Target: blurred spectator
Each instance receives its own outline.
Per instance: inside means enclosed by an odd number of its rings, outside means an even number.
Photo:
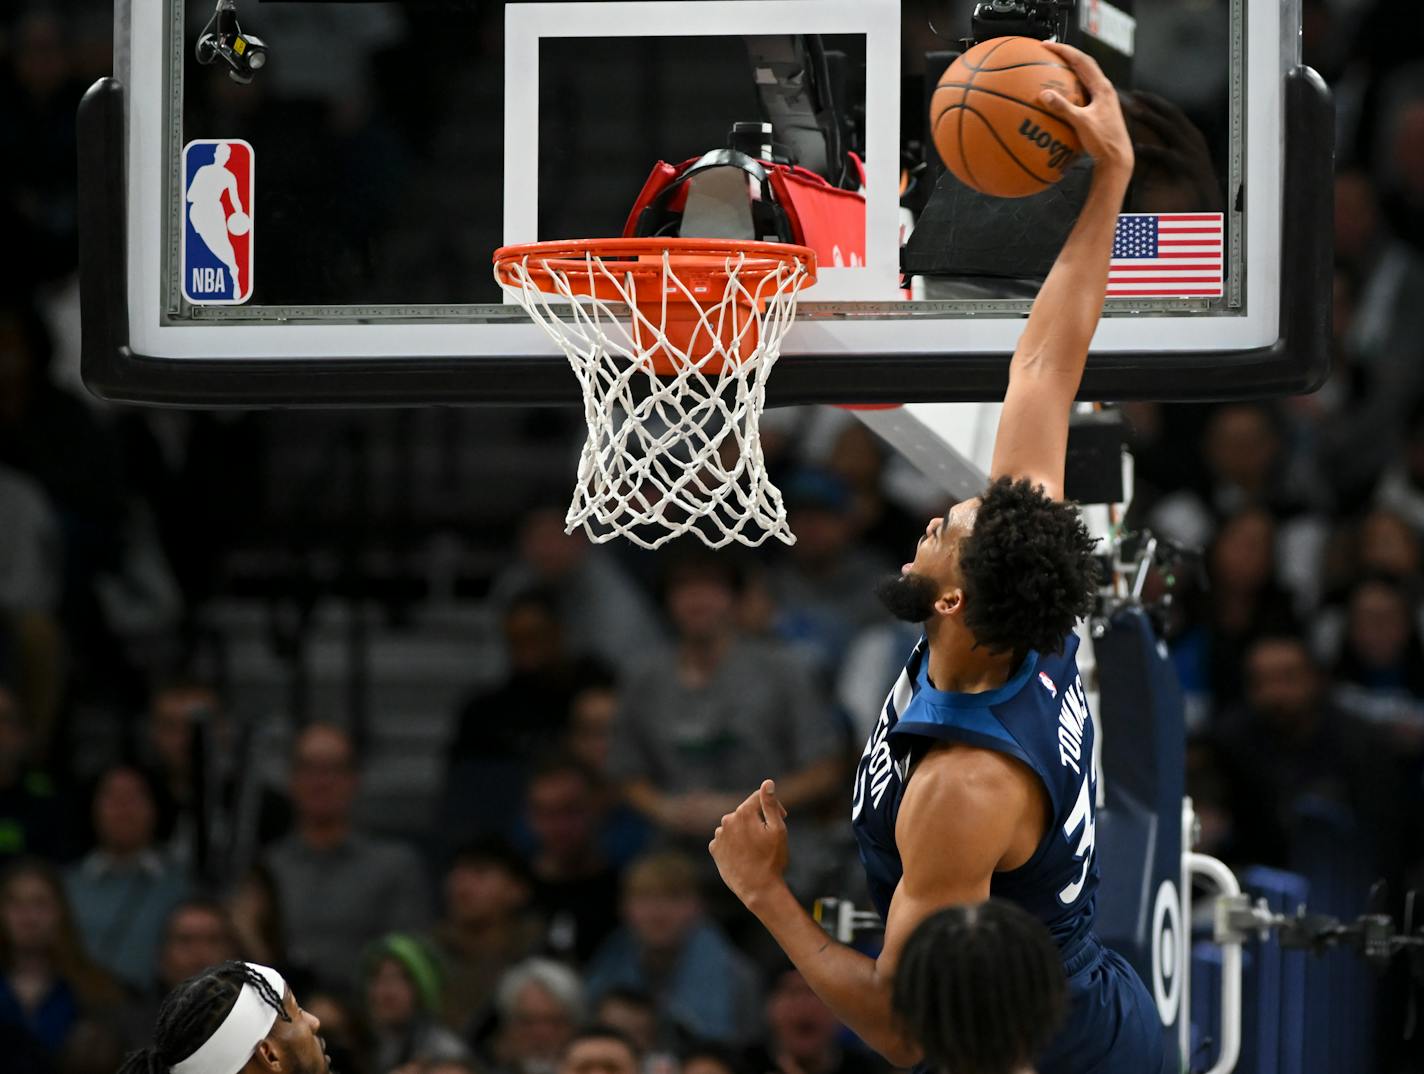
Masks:
[[[1417,534],[1424,534],[1424,405],[1416,407],[1410,417],[1402,450],[1384,471],[1376,487],[1375,499],[1378,504],[1397,513],[1408,522]]]
[[[777,648],[743,642],[730,622],[741,577],[733,560],[693,553],[669,565],[663,586],[664,600],[677,637],[677,651],[667,660],[657,660],[628,683],[614,733],[609,771],[624,783],[629,802],[667,835],[700,852],[718,821],[768,776],[785,788],[789,810],[840,791],[842,741],[802,663]]]
[[[183,982],[210,967],[239,957],[240,952],[230,919],[220,903],[201,897],[190,897],[174,905],[165,922],[157,959],[156,975],[137,995],[138,1001],[133,1020],[136,1027],[141,1027],[134,1037],[146,1035],[156,1021],[159,1006],[164,996]]]
[[[1217,519],[1233,517],[1251,508],[1265,509],[1284,522],[1278,536],[1284,552],[1293,552],[1298,541],[1314,539],[1317,544],[1324,538],[1310,530],[1298,537],[1293,528],[1311,520],[1301,512],[1312,505],[1317,494],[1310,482],[1310,476],[1291,455],[1281,414],[1272,406],[1255,403],[1231,403],[1210,410],[1201,436],[1200,453],[1205,466],[1200,489],[1176,489],[1155,505],[1149,516],[1150,527],[1188,546],[1202,546],[1211,538]],[[1181,451],[1180,443],[1171,449]]]
[[[0,864],[22,856],[36,856],[52,859],[59,857],[66,844],[63,817],[65,806],[50,777],[31,763],[30,733],[15,696],[0,684]]]
[[[595,662],[571,653],[565,647],[559,597],[549,589],[530,589],[514,596],[504,610],[502,625],[509,670],[503,681],[464,700],[458,715],[456,732],[448,754],[447,794],[457,800],[444,804],[445,815],[460,818],[466,832],[473,823],[480,832],[507,832],[516,822],[528,772],[535,759],[555,749],[568,727],[571,702],[586,682],[607,682],[608,672]]]
[[[1397,457],[1408,418],[1424,393],[1424,340],[1424,308],[1412,298],[1424,288],[1424,259],[1390,232],[1381,213],[1373,183],[1365,173],[1348,169],[1336,178],[1334,228],[1337,265],[1333,329],[1334,368],[1326,387],[1303,407],[1316,414],[1315,438],[1319,467],[1341,508],[1352,509],[1367,497],[1381,470]]]
[[[85,694],[113,703],[113,688],[132,689],[132,673],[121,659],[95,589],[101,573],[121,570],[125,501],[119,456],[111,439],[81,400],[55,386],[48,376],[53,347],[49,329],[32,303],[0,294],[0,462],[27,474],[43,489],[58,519],[64,575],[59,604],[73,660],[87,672],[77,684]]]
[[[86,1019],[111,1020],[117,1016],[125,995],[117,981],[88,957],[71,913],[59,875],[48,865],[32,859],[12,863],[0,877],[0,1026],[19,1027],[53,1057],[59,1055],[78,1026]]]
[[[505,570],[494,583],[493,596],[497,603],[506,604],[517,594],[535,586],[557,594],[558,615],[569,651],[592,654],[624,672],[636,664],[650,648],[660,645],[661,637],[656,618],[645,596],[604,549],[591,547],[583,533],[565,534],[563,508],[544,506],[530,511],[523,517],[517,544],[518,561]]]
[[[1396,408],[1418,402],[1419,373],[1400,357],[1424,349],[1424,311],[1410,298],[1424,289],[1424,259],[1391,232],[1382,214],[1373,181],[1367,173],[1354,167],[1336,175],[1334,198],[1335,259],[1351,279],[1357,299],[1357,311],[1349,328],[1352,353],[1373,377],[1408,377],[1402,384],[1415,388],[1416,394],[1395,400]]]
[[[620,789],[610,778],[610,754],[614,725],[620,705],[617,683],[611,677],[600,679],[596,677],[588,679],[571,700],[569,729],[564,741],[564,752],[596,776],[598,781],[594,788],[598,809],[605,818],[601,844],[612,866],[621,868],[643,851],[651,830],[646,818],[626,801]]]
[[[63,565],[58,521],[45,493],[26,474],[0,464],[0,527],[0,681],[13,682],[35,731],[34,742],[44,752],[58,701],[61,640],[55,616],[59,608],[63,579]]]
[[[546,943],[551,952],[582,966],[618,924],[619,879],[601,844],[605,818],[599,777],[573,758],[555,759],[541,767],[531,779],[526,797],[528,820],[536,842],[532,862],[534,877],[534,905],[547,924]]]
[[[302,1006],[320,1021],[320,1035],[326,1047],[331,1071],[341,1074],[385,1074],[372,1069],[373,1046],[369,1028],[361,1017],[342,999],[330,993],[317,991],[302,996]]]
[[[708,1041],[697,1041],[681,1051],[681,1074],[750,1074],[750,1069],[737,1048]]]
[[[1241,658],[1249,642],[1266,631],[1294,630],[1293,604],[1276,577],[1276,521],[1262,508],[1247,508],[1223,522],[1207,555],[1208,589],[1196,596],[1195,622],[1173,645],[1173,657],[1185,691],[1196,696],[1198,709],[1205,699],[1219,709],[1241,697],[1242,685]]]
[[[1377,723],[1412,754],[1424,747],[1424,647],[1420,635],[1418,602],[1413,592],[1399,579],[1386,574],[1364,576],[1349,596],[1344,642],[1334,669],[1337,686],[1334,697],[1342,707],[1354,715]]]
[[[166,922],[158,959],[158,983],[161,988],[160,998],[189,978],[212,966],[238,958],[239,950],[231,922],[221,904],[206,898],[189,898],[177,904],[170,913]]]
[[[886,470],[892,456],[888,446],[858,420],[843,427],[833,442],[826,464],[827,469],[845,483],[850,493],[856,535],[879,554],[895,560],[904,555],[907,548],[913,548],[922,529],[918,519],[888,497],[886,490]]]
[[[825,470],[804,469],[791,475],[782,485],[790,525],[797,538],[783,562],[771,571],[770,592],[780,611],[777,621],[778,635],[808,650],[822,676],[832,675],[856,631],[867,624],[883,620],[884,610],[874,593],[877,582],[892,569],[890,561],[856,543],[859,526],[851,488],[839,475]],[[902,546],[901,555],[913,553],[913,539]]]
[[[577,974],[563,964],[535,957],[515,965],[500,980],[495,994],[499,1023],[493,1057],[501,1074],[554,1074],[564,1050],[584,1019],[585,1004],[583,987]]]
[[[154,978],[164,922],[175,904],[186,894],[188,880],[159,844],[159,794],[151,777],[135,767],[122,764],[108,768],[97,780],[92,798],[91,813],[96,842],[95,848],[67,872],[66,887],[76,920],[89,950],[100,964],[136,989],[147,988]]]
[[[469,844],[456,853],[444,879],[444,914],[432,933],[433,944],[443,963],[445,980],[443,1017],[446,1025],[462,1031],[487,1010],[501,976],[513,965],[539,949],[543,936],[543,925],[531,911],[531,879],[526,865],[504,841],[490,837]]]
[[[436,954],[415,937],[392,932],[367,948],[364,958],[366,1012],[374,1038],[374,1069],[384,1073],[410,1063],[441,1059],[464,1059],[469,1051],[460,1038],[440,1024],[439,1017],[444,1004],[442,971]]]
[[[286,930],[277,885],[268,866],[260,863],[250,868],[234,887],[226,901],[226,907],[244,959],[268,966],[281,967],[288,965],[285,940]]]
[[[733,947],[722,930],[705,915],[699,892],[699,871],[692,861],[682,855],[668,852],[648,856],[631,865],[625,877],[622,910],[624,924],[599,950],[587,972],[589,991],[596,998],[613,988],[634,988],[657,998],[664,1039],[701,1039],[738,1043],[748,1043],[756,1034],[758,993],[755,971],[745,957]]]
[[[265,858],[277,887],[285,931],[284,944],[292,960],[312,972],[320,984],[340,990],[356,984],[359,955],[366,944],[389,930],[418,931],[428,923],[430,915],[422,863],[407,845],[366,835],[354,826],[352,815],[359,780],[354,749],[346,732],[332,725],[310,725],[294,742],[289,786],[295,818],[295,832],[274,845]]]
[[[567,730],[571,701],[586,682],[607,682],[607,673],[596,663],[571,652],[566,647],[558,597],[552,590],[530,589],[514,596],[504,610],[502,628],[509,668],[507,677],[492,689],[474,695],[463,704],[459,717],[457,735],[451,747],[451,758],[510,756],[526,762],[549,751]]]
[[[1424,78],[1415,52],[1414,63],[1402,68],[1383,84],[1380,134],[1375,163],[1375,174],[1381,186],[1388,214],[1396,230],[1416,251],[1424,249]]]
[[[594,1024],[576,1032],[565,1048],[558,1067],[558,1074],[640,1074],[642,1058],[640,1050],[631,1038],[616,1028],[605,1025]]]
[[[835,697],[841,711],[850,721],[852,741],[856,746],[869,740],[886,702],[886,684],[896,680],[921,634],[921,626],[896,620],[868,626],[855,636],[841,663],[835,682]]]
[[[596,1003],[594,1014],[596,1022],[616,1028],[630,1039],[639,1053],[646,1055],[654,1051],[658,1043],[658,1016],[655,1004],[647,993],[637,989],[625,987],[614,987],[605,991]]]
[[[1226,713],[1214,737],[1221,747],[1218,758],[1229,763],[1227,798],[1239,811],[1229,822],[1236,835],[1233,856],[1235,861],[1290,866],[1294,839],[1321,837],[1301,828],[1299,807],[1308,799],[1333,804],[1349,819],[1350,838],[1379,852],[1398,837],[1397,789],[1388,766],[1379,764],[1381,755],[1376,737],[1330,702],[1326,681],[1303,639],[1274,632],[1260,637],[1245,648],[1245,703]]]
[[[874,1074],[882,1068],[865,1053],[843,1049],[838,1040],[843,1028],[835,1016],[794,968],[784,966],[776,973],[765,1005],[765,1020],[769,1031],[765,1056],[758,1056],[757,1070],[779,1071],[783,1074]]]
[[[1420,538],[1403,517],[1386,509],[1376,509],[1365,515],[1358,527],[1358,552],[1359,566],[1362,570],[1385,573],[1401,579],[1419,577],[1424,563],[1421,554]]]
[[[207,867],[219,855],[228,868],[246,862],[259,843],[271,842],[290,828],[290,809],[284,798],[257,782],[257,771],[233,763],[233,730],[226,720],[218,693],[211,685],[195,679],[175,678],[160,685],[150,696],[142,752],[157,773],[176,809],[170,847],[178,860],[196,864],[194,856],[201,843]],[[194,753],[200,735],[205,736],[204,759],[207,774],[204,786],[199,788]],[[243,787],[243,779],[254,779],[252,787]],[[213,796],[202,802],[200,792]]]
[[[8,162],[0,181],[0,224],[17,249],[23,249],[27,282],[50,281],[72,270],[77,262],[77,161],[76,108],[84,88],[73,69],[70,30],[57,12],[32,4],[16,18],[5,67],[0,67],[0,158]]]
[[[616,682],[610,677],[603,680],[591,679],[585,681],[570,700],[569,726],[566,741],[568,751],[593,771],[602,774],[607,774],[613,727],[619,705],[619,695]]]

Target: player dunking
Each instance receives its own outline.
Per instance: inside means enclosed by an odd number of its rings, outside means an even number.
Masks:
[[[893,688],[855,774],[853,822],[873,899],[886,920],[883,953],[875,960],[831,941],[797,903],[782,879],[787,856],[784,814],[770,780],[723,820],[709,847],[725,882],[769,930],[818,994],[850,1028],[898,1066],[920,1061],[920,1050],[903,1036],[891,1009],[894,972],[906,940],[922,920],[943,907],[1005,897],[1045,923],[1058,947],[1070,988],[1068,1020],[1037,1061],[1040,1074],[1158,1074],[1165,1066],[1161,1024],[1154,1003],[1131,967],[1092,935],[1098,874],[1094,851],[1093,725],[1077,670],[1074,624],[1090,610],[1097,579],[1091,541],[1073,506],[1061,502],[1070,411],[1102,309],[1116,220],[1133,169],[1133,152],[1115,90],[1092,58],[1068,46],[1049,45],[1078,75],[1091,100],[1080,108],[1049,91],[1041,104],[1071,123],[1096,163],[1091,190],[1073,231],[1040,291],[1011,364],[988,490],[929,523],[911,562],[880,594],[896,616],[924,624],[925,633]]]

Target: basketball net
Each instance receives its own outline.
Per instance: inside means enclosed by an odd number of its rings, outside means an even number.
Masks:
[[[589,429],[566,522],[567,533],[580,527],[598,544],[620,536],[651,550],[690,532],[714,549],[736,542],[755,547],[770,537],[794,544],[781,494],[768,477],[759,436],[766,381],[795,316],[798,293],[815,279],[814,253],[804,247],[705,240],[659,239],[537,244],[496,253],[496,278],[565,353],[579,382]]]

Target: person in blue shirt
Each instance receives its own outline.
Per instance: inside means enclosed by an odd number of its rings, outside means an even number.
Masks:
[[[873,901],[885,919],[884,946],[877,959],[832,942],[796,901],[781,876],[787,862],[785,813],[770,779],[723,819],[709,847],[725,883],[762,922],[829,1007],[870,1045],[899,1067],[920,1063],[925,1054],[892,1013],[892,986],[908,938],[920,922],[944,907],[982,903],[992,895],[1015,903],[1046,926],[1058,949],[1070,996],[1068,1018],[1035,1061],[1038,1074],[1156,1074],[1166,1069],[1162,1028],[1154,1002],[1131,967],[1093,936],[1096,891],[1094,725],[1076,663],[1075,623],[1091,610],[1099,578],[1093,543],[1073,506],[1062,502],[1069,418],[1102,309],[1118,214],[1133,168],[1133,149],[1114,88],[1093,60],[1070,46],[1047,46],[1076,72],[1089,100],[1080,106],[1046,90],[1039,105],[1072,124],[1095,164],[1090,193],[1065,245],[1040,291],[1012,361],[987,490],[928,523],[911,562],[880,593],[897,618],[924,624],[924,633],[891,691],[857,768],[851,814]]]

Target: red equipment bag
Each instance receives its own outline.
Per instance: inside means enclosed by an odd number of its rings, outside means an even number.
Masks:
[[[794,243],[811,247],[823,267],[859,266],[865,264],[865,198],[862,192],[839,189],[819,175],[799,167],[758,160],[734,150],[717,150],[675,166],[661,160],[654,168],[629,215],[624,230],[625,238],[680,234],[681,216],[687,200],[688,183],[695,175],[713,168],[730,167],[742,169],[758,186],[751,203],[756,239]],[[862,162],[852,154],[851,158],[864,185],[864,170]]]

